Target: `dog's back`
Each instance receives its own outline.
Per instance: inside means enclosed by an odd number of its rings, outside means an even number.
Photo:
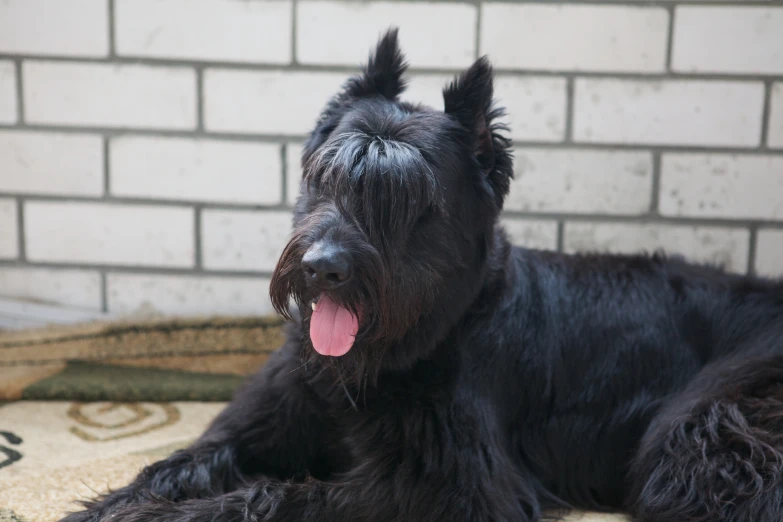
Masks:
[[[710,266],[697,265],[662,255],[569,255],[512,247],[503,269],[514,289],[488,298],[494,305],[483,308],[472,332],[463,331],[458,350],[469,354],[471,372],[466,378],[479,390],[493,389],[495,404],[502,405],[508,435],[517,453],[518,462],[540,479],[546,488],[573,505],[596,508],[619,507],[626,501],[633,456],[655,415],[682,392],[704,368],[732,357],[739,361],[783,353],[783,283],[730,274]]]

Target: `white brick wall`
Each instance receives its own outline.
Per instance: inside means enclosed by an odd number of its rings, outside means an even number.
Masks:
[[[4,0],[0,5],[0,53],[61,55],[66,56],[102,57],[109,54],[109,39],[108,0]]]
[[[783,8],[715,6],[678,6],[675,11],[672,68],[680,72],[715,72],[749,74],[783,74],[783,39],[780,34],[783,27]]]
[[[299,142],[288,142],[286,149],[286,162],[287,168],[286,172],[287,188],[287,195],[286,202],[288,205],[293,206],[299,193],[302,178],[301,157],[303,144]]]
[[[0,0],[0,292],[92,310],[192,314],[269,312],[268,280],[288,236],[291,210],[299,187],[301,146],[325,103],[366,57],[384,29],[398,24],[412,79],[402,99],[443,109],[442,88],[481,54],[488,53],[497,68],[496,97],[507,110],[517,169],[503,219],[512,242],[532,248],[631,252],[662,247],[695,260],[720,263],[735,271],[783,275],[783,78],[783,1],[720,0],[504,1],[421,0]]]
[[[757,82],[681,81],[593,79],[584,78],[576,80],[574,104],[574,139],[581,142],[602,143],[623,143],[680,146],[684,145],[754,147],[760,143],[764,90],[763,83]]]
[[[773,84],[771,88],[770,99],[770,116],[768,142],[769,147],[774,148],[783,149],[783,83],[778,82]]]
[[[192,70],[180,67],[155,67],[140,65],[122,65],[41,61],[26,61],[23,66],[23,77],[25,108],[25,116],[29,122],[47,124],[174,129],[193,129],[196,125],[196,76]]]
[[[504,218],[502,222],[511,243],[517,245],[532,249],[540,249],[553,250],[557,248],[557,222],[553,221],[533,220],[525,220],[510,218]]]
[[[635,253],[642,251],[650,252],[661,249],[671,253],[679,253],[694,261],[715,264],[737,272],[743,272],[747,269],[749,236],[748,230],[711,227],[613,223],[566,223],[564,232],[564,251],[569,252],[583,251]]]
[[[162,58],[176,58],[200,60],[257,63],[287,63],[291,61],[292,4],[290,0],[239,1],[235,0],[115,0],[117,54],[123,55]]]
[[[476,7],[465,3],[395,2],[358,2],[308,1],[304,0],[297,3],[297,58],[301,64],[338,64],[355,66],[360,62],[366,62],[369,49],[378,38],[379,34],[390,26],[399,26],[400,36],[406,43],[407,57],[413,66],[440,68],[467,67],[475,58]]]
[[[444,110],[443,89],[454,79],[454,75],[444,74],[412,74],[408,86],[401,96],[401,99],[413,103],[419,103],[440,110]]]
[[[204,210],[202,217],[202,242],[204,267],[208,269],[250,271],[272,271],[290,236],[292,218],[289,212],[267,212]]]
[[[63,269],[47,269],[27,267],[0,266],[0,296],[33,299],[44,302],[93,310],[100,311],[102,306],[101,295],[101,277],[99,271],[95,270]]]
[[[117,314],[142,314],[159,313],[181,315],[200,315],[223,314],[254,315],[272,312],[268,297],[268,280],[260,277],[225,278],[194,276],[112,273],[107,276],[108,311]]]
[[[0,259],[13,258],[19,256],[18,245],[17,204],[13,199],[0,198]]]
[[[566,80],[561,78],[537,77],[529,77],[498,75],[495,84],[495,94],[499,104],[505,108],[508,114],[507,120],[511,127],[511,137],[518,140],[552,142],[561,141],[565,138],[566,119]]]
[[[734,219],[746,218],[750,219],[783,220],[783,156],[730,155],[722,154],[664,154],[662,161],[661,194],[660,207],[664,215]]]
[[[198,139],[121,136],[110,141],[110,177],[111,193],[118,196],[158,199],[253,204],[276,204],[281,202],[281,148],[276,144]]]
[[[65,202],[42,202],[32,201],[25,204],[24,210],[25,216],[24,230],[28,260],[32,261],[118,265],[175,267],[188,267],[193,265],[194,255],[194,245],[193,214],[191,209],[141,205],[137,206],[121,206],[99,203]]]
[[[646,152],[618,152],[578,149],[517,149],[515,153],[516,177],[512,184],[510,194],[506,201],[505,209],[531,212],[605,214],[643,214],[650,210],[652,191],[652,155]]]
[[[758,231],[755,269],[756,273],[771,277],[779,277],[783,272],[783,230],[777,230],[769,229]]]
[[[304,135],[311,131],[326,101],[334,95],[348,76],[344,73],[319,73],[289,72],[282,70],[253,72],[232,70],[209,69],[205,72],[204,87],[206,98],[204,110],[206,128],[211,131],[222,132]]]
[[[13,62],[4,60],[0,60],[0,124],[9,123],[15,123],[18,117],[17,112],[16,73]]]
[[[669,15],[666,9],[595,5],[563,5],[486,3],[482,12],[481,53],[490,55],[498,67],[518,69],[643,72],[660,72],[665,69],[668,22]]]
[[[5,130],[0,130],[0,191],[27,194],[45,194],[89,196],[99,196],[103,194],[103,141],[99,135],[74,134]]]

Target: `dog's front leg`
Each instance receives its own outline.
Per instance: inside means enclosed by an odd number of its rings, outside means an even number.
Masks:
[[[296,346],[286,346],[242,389],[201,438],[190,447],[145,468],[131,484],[85,504],[86,509],[68,516],[62,522],[96,522],[113,516],[117,511],[150,502],[179,502],[189,499],[218,496],[262,477],[291,478],[306,476],[313,461],[321,455],[326,423],[322,409],[297,372],[300,365]]]
[[[251,486],[213,498],[191,500],[179,503],[157,502],[132,507],[117,514],[114,522],[256,522],[260,521],[279,522],[306,521],[311,522],[459,522],[527,522],[540,520],[540,509],[533,480],[511,464],[488,413],[470,404],[441,408],[434,405],[414,409],[403,418],[390,414],[353,433],[349,441],[357,452],[358,466],[327,481],[309,479],[299,483],[262,481]]]
[[[540,516],[532,491],[520,481],[520,477],[503,469],[496,469],[492,477],[488,470],[475,467],[471,473],[466,462],[465,476],[429,474],[411,468],[409,462],[399,466],[377,462],[336,481],[324,482],[309,480],[303,483],[262,483],[213,498],[191,500],[179,503],[155,502],[132,507],[116,514],[112,522],[290,522],[294,521],[327,522],[528,522],[539,520]]]

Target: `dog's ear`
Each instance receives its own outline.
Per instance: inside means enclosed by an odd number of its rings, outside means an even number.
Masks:
[[[397,28],[392,28],[380,39],[375,50],[370,56],[367,64],[361,76],[351,79],[346,86],[346,94],[357,97],[371,96],[379,94],[390,100],[395,100],[405,89],[407,80],[403,76],[407,68],[407,64],[399,48]]]
[[[443,90],[445,113],[452,116],[474,135],[475,140],[476,156],[484,173],[488,174],[494,167],[496,153],[493,132],[493,119],[503,111],[493,111],[493,74],[491,65],[486,57],[482,57]]]
[[[493,74],[491,65],[486,57],[482,57],[443,90],[445,113],[456,119],[462,126],[470,132],[473,144],[475,157],[483,175],[492,188],[498,208],[502,208],[503,201],[509,190],[510,181],[513,177],[512,158],[510,150],[511,142],[503,133],[509,129],[497,120],[505,114],[502,108],[493,107]]]

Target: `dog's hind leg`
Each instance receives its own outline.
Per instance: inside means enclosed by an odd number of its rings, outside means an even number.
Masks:
[[[638,521],[649,522],[778,522],[783,520],[783,355],[767,355],[752,358],[737,356],[708,365],[695,378],[683,393],[673,396],[648,429],[631,470],[633,488],[629,503]]]

